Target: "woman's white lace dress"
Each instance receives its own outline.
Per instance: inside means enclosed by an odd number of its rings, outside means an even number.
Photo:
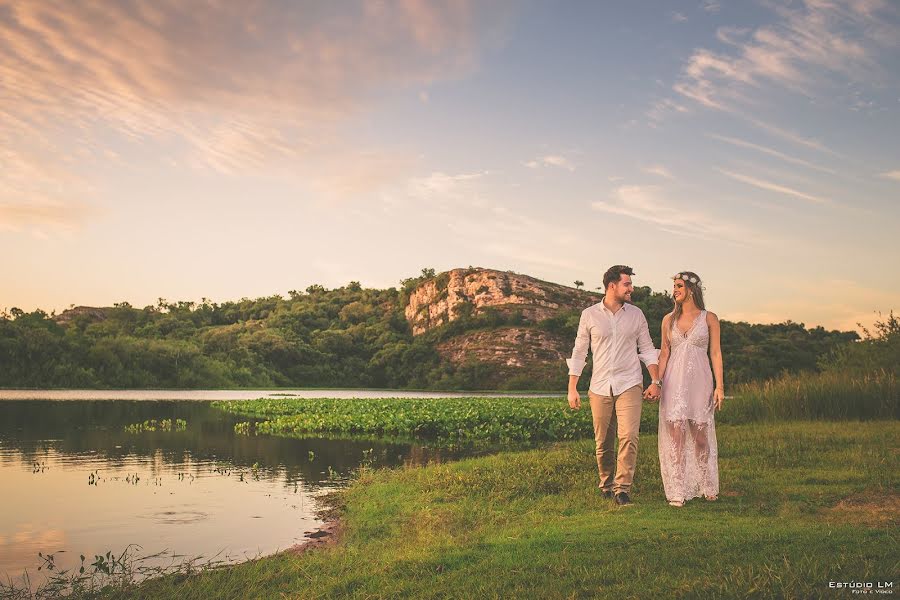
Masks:
[[[713,379],[708,356],[709,332],[704,309],[687,332],[680,331],[674,320],[669,334],[670,354],[663,380],[659,420],[659,453],[662,478],[666,496],[669,501],[682,501],[701,496],[716,496],[719,490],[716,437],[714,420]]]

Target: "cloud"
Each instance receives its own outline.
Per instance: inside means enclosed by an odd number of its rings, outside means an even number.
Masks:
[[[666,116],[672,113],[687,113],[688,109],[682,104],[670,98],[666,98],[655,102],[647,112],[646,116],[650,119],[652,123],[658,123],[664,120]]]
[[[668,179],[673,179],[673,177],[669,170],[665,167],[661,165],[654,165],[643,168],[643,172],[660,177]]]
[[[47,201],[14,203],[0,203],[0,230],[19,231],[30,228],[34,234],[45,240],[48,236],[46,232],[47,227],[65,230],[72,230],[81,227],[88,218],[97,212],[89,206],[79,203],[55,203]]]
[[[883,19],[880,13],[889,7],[881,1],[837,3],[826,0],[807,0],[799,11],[785,6],[775,7],[781,22],[759,28],[748,35],[746,31],[727,27],[720,29],[716,37],[735,48],[733,53],[717,53],[701,47],[688,59],[679,82],[673,87],[677,92],[707,107],[721,109],[748,100],[747,96],[770,82],[811,95],[811,89],[834,76],[853,81],[873,77],[878,71],[874,56],[880,48],[895,45],[900,29],[888,19]]]
[[[802,199],[815,204],[826,204],[831,202],[829,200],[808,194],[789,187],[759,179],[746,175],[733,172],[719,168],[718,171],[727,176],[736,180],[758,188]]]
[[[751,242],[758,242],[760,238],[752,232],[730,222],[678,205],[667,198],[660,186],[637,185],[619,186],[613,193],[610,201],[594,201],[591,208],[603,212],[625,216],[652,224],[661,231],[706,240],[719,240],[741,245]]]
[[[671,15],[671,20],[676,23],[682,23],[688,21],[688,17],[683,14],[679,12],[673,12]]]
[[[737,111],[733,111],[736,115],[752,124],[776,137],[778,137],[804,147],[837,157],[846,158],[842,154],[831,149],[824,145],[821,141],[803,136],[797,133],[765,122]]]
[[[822,172],[832,174],[837,173],[833,170],[783,153],[767,147],[736,138],[714,134],[707,134],[707,137],[736,146],[750,149],[778,158],[787,162]]]
[[[879,174],[882,177],[892,179],[900,182],[900,169],[890,171]]]
[[[0,148],[17,148],[27,139],[48,169],[37,175],[46,180],[68,162],[99,161],[111,151],[122,156],[157,143],[173,161],[232,175],[275,171],[305,177],[321,170],[320,154],[340,156],[339,149],[358,146],[339,126],[366,109],[374,92],[386,87],[420,86],[465,75],[477,66],[477,58],[507,8],[476,6],[467,0],[425,1],[406,0],[392,4],[366,0],[338,4],[320,3],[292,4],[124,0],[107,4],[22,1],[7,2],[0,9],[0,77],[2,88]]]
[[[408,183],[408,191],[410,195],[417,198],[435,201],[455,200],[460,199],[461,195],[466,194],[471,191],[468,183],[486,176],[488,171],[472,173],[449,174],[442,172],[432,172],[429,176],[413,178]]]
[[[718,12],[721,8],[721,3],[717,0],[703,0],[701,6],[702,10],[707,12],[714,13]]]
[[[545,166],[550,166],[564,169],[573,172],[576,170],[576,165],[567,158],[560,155],[548,155],[525,162],[525,166],[535,169]]]
[[[314,158],[308,174],[308,181],[317,195],[326,199],[344,201],[389,188],[405,178],[415,166],[416,160],[404,153],[378,150],[364,150],[345,148],[337,155],[328,155]]]
[[[93,188],[62,161],[57,164],[47,162],[26,147],[20,150],[0,145],[0,162],[3,166],[3,172],[0,178],[0,231],[22,231],[28,229],[34,234],[46,239],[52,232],[56,233],[78,231],[89,218],[101,212],[85,200]]]

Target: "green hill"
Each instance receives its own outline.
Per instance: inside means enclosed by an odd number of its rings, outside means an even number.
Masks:
[[[0,318],[0,387],[126,388],[359,387],[454,389],[527,389],[564,390],[566,374],[564,358],[570,354],[580,311],[601,299],[601,295],[510,272],[471,267],[437,274],[427,269],[418,277],[403,280],[399,288],[367,289],[354,282],[331,291],[314,284],[302,292],[218,304],[205,299],[200,303],[159,301],[158,305],[136,308],[124,303],[104,308],[78,307],[56,315],[12,309]],[[763,379],[785,372],[816,371],[822,359],[839,354],[860,337],[854,332],[827,331],[790,322],[770,326],[722,321],[722,339],[728,384]],[[661,319],[671,308],[670,296],[639,286],[632,299],[646,313],[657,346]]]

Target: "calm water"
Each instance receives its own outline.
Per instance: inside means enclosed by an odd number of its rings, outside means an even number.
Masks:
[[[190,557],[204,556],[236,561],[284,549],[304,540],[304,534],[320,524],[315,515],[317,496],[343,483],[367,456],[377,465],[417,464],[438,458],[421,448],[408,445],[325,439],[292,440],[274,437],[235,435],[232,425],[240,419],[216,410],[191,391],[184,400],[16,400],[0,401],[0,577],[19,578],[27,568],[34,581],[40,553],[54,553],[58,567],[66,568],[79,565],[79,553],[91,558],[110,550],[118,554],[130,544],[140,544],[142,556],[165,550]],[[183,419],[188,423],[184,431],[127,433],[124,426],[150,419]],[[261,397],[268,392],[254,392],[248,397]]]

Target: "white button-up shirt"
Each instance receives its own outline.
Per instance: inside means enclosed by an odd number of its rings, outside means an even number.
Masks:
[[[615,314],[601,302],[589,307],[582,312],[571,358],[566,360],[570,375],[580,376],[586,363],[587,351],[590,346],[593,356],[593,367],[590,390],[596,394],[606,396],[617,395],[636,385],[642,384],[641,362],[647,365],[658,364],[658,353],[652,342],[647,321],[642,311],[636,306],[625,303]]]

